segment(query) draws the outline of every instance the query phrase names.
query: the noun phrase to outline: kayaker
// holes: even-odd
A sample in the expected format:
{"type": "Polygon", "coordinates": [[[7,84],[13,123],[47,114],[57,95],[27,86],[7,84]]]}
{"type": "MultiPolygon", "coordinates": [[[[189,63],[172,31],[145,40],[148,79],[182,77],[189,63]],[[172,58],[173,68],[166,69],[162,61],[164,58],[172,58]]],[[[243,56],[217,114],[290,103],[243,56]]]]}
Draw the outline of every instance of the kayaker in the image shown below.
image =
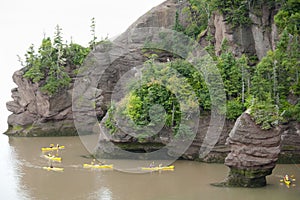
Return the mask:
{"type": "Polygon", "coordinates": [[[104,165],[105,163],[105,161],[99,161],[99,165],[104,165]]]}
{"type": "Polygon", "coordinates": [[[151,163],[150,163],[149,167],[152,168],[154,168],[155,164],[154,165],[154,161],[151,163]]]}
{"type": "Polygon", "coordinates": [[[284,179],[287,181],[289,181],[289,176],[287,175],[285,175],[284,179]]]}
{"type": "Polygon", "coordinates": [[[161,168],[162,166],[161,162],[158,167],[161,168]]]}

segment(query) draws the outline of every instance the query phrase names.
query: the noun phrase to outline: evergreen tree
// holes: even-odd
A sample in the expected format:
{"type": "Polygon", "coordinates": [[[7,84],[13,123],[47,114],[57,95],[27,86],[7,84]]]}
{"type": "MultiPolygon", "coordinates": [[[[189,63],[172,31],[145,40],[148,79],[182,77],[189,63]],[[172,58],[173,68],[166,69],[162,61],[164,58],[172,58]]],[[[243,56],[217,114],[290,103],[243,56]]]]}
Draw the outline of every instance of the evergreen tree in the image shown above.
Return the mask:
{"type": "Polygon", "coordinates": [[[40,46],[37,53],[35,52],[33,44],[29,49],[25,55],[25,63],[24,65],[26,70],[24,74],[24,77],[29,79],[33,82],[41,84],[41,90],[46,93],[50,95],[54,94],[60,90],[68,87],[71,81],[69,74],[66,70],[66,66],[72,67],[73,69],[82,64],[85,57],[86,57],[90,50],[89,48],[85,48],[77,44],[72,43],[67,45],[65,42],[64,44],[61,29],[58,24],[55,28],[53,42],[50,37],[44,37],[40,46]]]}
{"type": "Polygon", "coordinates": [[[91,30],[89,31],[91,31],[92,39],[89,43],[91,49],[94,50],[97,42],[95,41],[97,41],[96,32],[96,24],[94,16],[91,20],[91,24],[90,26],[91,30]]]}

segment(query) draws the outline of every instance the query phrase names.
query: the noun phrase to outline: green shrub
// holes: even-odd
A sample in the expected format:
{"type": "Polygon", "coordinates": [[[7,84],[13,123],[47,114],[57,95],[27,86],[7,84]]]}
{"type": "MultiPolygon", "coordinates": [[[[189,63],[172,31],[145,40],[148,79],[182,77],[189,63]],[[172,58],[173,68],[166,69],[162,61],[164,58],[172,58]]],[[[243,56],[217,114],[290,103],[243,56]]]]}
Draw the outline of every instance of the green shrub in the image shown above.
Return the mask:
{"type": "Polygon", "coordinates": [[[114,105],[113,103],[112,106],[111,105],[108,111],[108,116],[105,122],[104,123],[104,124],[106,127],[107,128],[110,130],[110,134],[112,134],[116,132],[117,130],[117,128],[115,124],[114,118],[113,116],[116,109],[114,105]]]}
{"type": "Polygon", "coordinates": [[[282,121],[282,117],[279,114],[279,109],[272,101],[270,93],[267,98],[263,101],[255,99],[252,106],[251,105],[250,114],[256,123],[256,124],[260,125],[262,129],[266,130],[272,128],[272,127],[276,127],[279,123],[279,121],[282,121]]]}
{"type": "Polygon", "coordinates": [[[238,118],[243,112],[244,111],[244,107],[240,99],[236,98],[238,99],[235,99],[227,101],[227,106],[226,104],[227,109],[226,116],[227,119],[234,120],[238,118]]]}
{"type": "MultiPolygon", "coordinates": [[[[93,38],[90,43],[91,47],[84,47],[78,44],[72,42],[70,43],[65,43],[62,38],[61,28],[57,24],[55,31],[53,39],[49,37],[43,38],[42,42],[36,53],[34,47],[35,46],[31,45],[25,55],[25,63],[20,59],[21,64],[25,69],[24,77],[30,80],[35,83],[39,83],[42,91],[50,95],[56,94],[59,90],[63,89],[68,88],[72,80],[70,76],[70,73],[78,74],[78,69],[83,63],[86,57],[90,52],[92,47],[94,49],[96,45],[101,43],[96,41],[97,37],[95,35],[95,21],[93,17],[92,21],[91,30],[93,38]]],[[[104,41],[108,46],[109,42],[107,39],[104,41]]]]}

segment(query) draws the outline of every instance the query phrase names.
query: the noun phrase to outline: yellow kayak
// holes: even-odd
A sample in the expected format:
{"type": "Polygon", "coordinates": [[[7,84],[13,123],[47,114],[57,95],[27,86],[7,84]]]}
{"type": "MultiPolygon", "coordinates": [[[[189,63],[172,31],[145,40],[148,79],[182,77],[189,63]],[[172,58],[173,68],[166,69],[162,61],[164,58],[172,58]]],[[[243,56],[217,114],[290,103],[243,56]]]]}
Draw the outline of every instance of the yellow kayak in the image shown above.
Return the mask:
{"type": "Polygon", "coordinates": [[[282,177],[284,178],[280,179],[281,180],[279,181],[284,183],[288,186],[296,182],[296,180],[293,175],[290,177],[282,177]]]}
{"type": "Polygon", "coordinates": [[[41,150],[44,151],[51,151],[60,149],[64,149],[66,147],[64,146],[60,146],[58,147],[54,146],[52,147],[42,147],[41,150]]]}
{"type": "Polygon", "coordinates": [[[108,169],[112,169],[113,167],[112,163],[111,165],[106,165],[92,164],[83,164],[83,167],[86,168],[95,168],[102,169],[100,168],[105,169],[105,168],[108,169]]]}
{"type": "Polygon", "coordinates": [[[156,167],[142,167],[142,170],[149,170],[153,171],[164,170],[174,170],[175,167],[173,165],[171,166],[156,167]]]}
{"type": "Polygon", "coordinates": [[[64,169],[65,168],[53,167],[44,167],[42,168],[48,171],[63,171],[64,169]]]}
{"type": "Polygon", "coordinates": [[[45,155],[44,156],[45,158],[53,161],[60,162],[61,162],[62,158],[60,157],[56,157],[52,155],[53,156],[45,155]]]}
{"type": "Polygon", "coordinates": [[[284,178],[283,180],[286,185],[290,185],[291,184],[291,180],[288,180],[284,178]]]}

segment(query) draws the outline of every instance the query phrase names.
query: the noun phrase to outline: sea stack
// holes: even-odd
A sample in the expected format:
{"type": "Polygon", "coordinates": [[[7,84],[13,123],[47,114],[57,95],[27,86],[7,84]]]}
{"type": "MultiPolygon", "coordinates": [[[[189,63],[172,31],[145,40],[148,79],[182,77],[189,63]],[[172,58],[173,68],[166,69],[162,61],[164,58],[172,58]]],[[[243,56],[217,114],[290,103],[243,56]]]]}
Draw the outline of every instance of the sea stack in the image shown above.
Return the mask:
{"type": "Polygon", "coordinates": [[[225,159],[225,165],[229,167],[230,171],[225,181],[222,185],[226,186],[241,187],[262,187],[266,185],[266,176],[270,175],[276,164],[280,150],[281,139],[280,132],[280,127],[273,128],[268,130],[262,130],[260,126],[255,123],[248,112],[244,112],[237,120],[225,143],[231,147],[231,151],[225,159]]]}

